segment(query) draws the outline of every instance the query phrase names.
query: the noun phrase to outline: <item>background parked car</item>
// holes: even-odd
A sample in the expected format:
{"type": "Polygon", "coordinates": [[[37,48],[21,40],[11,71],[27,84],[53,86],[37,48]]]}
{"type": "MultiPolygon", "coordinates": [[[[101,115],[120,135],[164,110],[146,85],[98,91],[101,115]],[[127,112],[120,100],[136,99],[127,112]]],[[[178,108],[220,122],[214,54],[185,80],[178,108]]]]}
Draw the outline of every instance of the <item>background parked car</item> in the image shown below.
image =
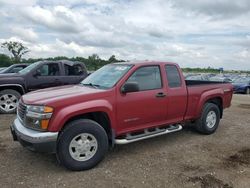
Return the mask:
{"type": "Polygon", "coordinates": [[[209,79],[208,75],[202,74],[199,74],[195,75],[188,75],[186,76],[186,80],[196,80],[205,81],[209,80],[209,79]]]}
{"type": "Polygon", "coordinates": [[[239,78],[234,80],[233,82],[234,92],[237,93],[241,93],[250,94],[250,77],[244,77],[246,78],[239,77],[239,78]]]}
{"type": "Polygon", "coordinates": [[[2,71],[0,73],[1,74],[16,73],[17,73],[22,70],[28,66],[30,65],[28,64],[15,64],[13,65],[9,66],[11,67],[6,68],[2,71]]]}
{"type": "Polygon", "coordinates": [[[231,82],[233,81],[229,78],[224,76],[213,76],[215,77],[211,77],[210,76],[209,81],[224,82],[231,82]]]}
{"type": "Polygon", "coordinates": [[[0,67],[0,73],[5,69],[8,67],[0,67]]]}
{"type": "Polygon", "coordinates": [[[227,73],[223,74],[219,73],[220,74],[198,73],[185,73],[185,79],[188,80],[208,81],[223,82],[229,82],[233,84],[234,88],[234,93],[250,94],[250,75],[246,73],[240,74],[242,73],[227,73]]]}
{"type": "Polygon", "coordinates": [[[83,63],[79,62],[74,62],[66,60],[59,61],[41,61],[34,63],[22,70],[18,73],[14,74],[0,74],[0,113],[14,113],[16,110],[18,101],[21,96],[26,93],[32,91],[45,88],[65,85],[76,84],[80,83],[84,78],[88,76],[87,72],[86,67],[83,63]]]}

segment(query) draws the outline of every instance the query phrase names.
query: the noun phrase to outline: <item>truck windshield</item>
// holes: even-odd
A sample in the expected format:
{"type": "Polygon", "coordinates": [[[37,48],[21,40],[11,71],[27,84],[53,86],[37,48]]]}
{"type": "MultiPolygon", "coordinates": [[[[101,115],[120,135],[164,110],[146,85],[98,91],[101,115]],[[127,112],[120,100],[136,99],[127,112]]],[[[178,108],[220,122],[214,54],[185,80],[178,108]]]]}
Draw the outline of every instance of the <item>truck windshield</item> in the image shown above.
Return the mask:
{"type": "Polygon", "coordinates": [[[128,71],[132,66],[133,65],[123,64],[109,64],[111,65],[107,65],[101,68],[90,75],[80,83],[83,85],[88,86],[96,88],[104,89],[108,89],[113,87],[128,71]]]}
{"type": "Polygon", "coordinates": [[[17,73],[21,74],[25,74],[29,72],[41,62],[36,62],[28,66],[22,70],[17,73]]]}

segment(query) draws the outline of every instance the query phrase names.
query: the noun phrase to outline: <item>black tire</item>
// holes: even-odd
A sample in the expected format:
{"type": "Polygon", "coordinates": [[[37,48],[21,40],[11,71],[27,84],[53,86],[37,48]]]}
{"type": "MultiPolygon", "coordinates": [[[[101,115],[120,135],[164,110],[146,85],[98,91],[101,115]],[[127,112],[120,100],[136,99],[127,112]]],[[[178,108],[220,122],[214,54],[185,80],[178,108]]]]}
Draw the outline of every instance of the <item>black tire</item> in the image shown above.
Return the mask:
{"type": "Polygon", "coordinates": [[[203,108],[202,111],[201,117],[196,121],[195,126],[196,130],[201,133],[204,134],[208,135],[214,133],[218,127],[220,120],[220,111],[219,107],[215,104],[211,103],[206,103],[203,108]],[[215,123],[211,125],[209,125],[206,121],[209,114],[211,114],[211,113],[216,115],[215,123]]]}
{"type": "Polygon", "coordinates": [[[250,95],[250,88],[247,88],[245,94],[250,95]]]}
{"type": "Polygon", "coordinates": [[[11,114],[16,112],[18,101],[20,99],[21,95],[18,91],[10,89],[8,89],[0,91],[0,113],[7,114],[11,114]],[[5,97],[6,96],[10,99],[5,99],[5,97]],[[13,104],[17,105],[15,106],[11,105],[13,104]],[[12,98],[14,99],[15,97],[15,100],[12,100],[12,98]],[[9,107],[7,106],[8,104],[9,106],[9,107]]]}
{"type": "MultiPolygon", "coordinates": [[[[105,155],[108,150],[109,145],[108,142],[108,138],[106,133],[103,127],[100,126],[97,122],[87,119],[80,119],[69,123],[66,127],[60,134],[57,145],[57,153],[56,153],[58,161],[65,167],[70,170],[76,171],[87,170],[92,168],[96,166],[103,159],[105,155]],[[89,159],[84,161],[80,161],[76,159],[74,159],[70,152],[71,149],[70,144],[79,134],[89,134],[95,138],[97,142],[97,148],[94,155],[89,159]]],[[[75,150],[77,150],[76,147],[75,150]]]]}

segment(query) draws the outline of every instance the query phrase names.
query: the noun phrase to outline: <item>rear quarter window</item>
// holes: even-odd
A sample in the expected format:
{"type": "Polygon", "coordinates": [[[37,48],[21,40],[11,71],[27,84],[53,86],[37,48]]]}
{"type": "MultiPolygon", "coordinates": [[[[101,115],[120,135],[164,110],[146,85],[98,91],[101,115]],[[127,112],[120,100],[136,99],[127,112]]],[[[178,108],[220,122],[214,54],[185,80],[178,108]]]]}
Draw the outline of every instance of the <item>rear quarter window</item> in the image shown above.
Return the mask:
{"type": "Polygon", "coordinates": [[[174,65],[166,65],[165,68],[166,73],[167,77],[168,86],[171,88],[181,87],[181,78],[178,70],[176,66],[174,65]]]}
{"type": "Polygon", "coordinates": [[[76,64],[72,66],[70,66],[66,64],[64,64],[65,74],[65,75],[70,76],[76,76],[83,75],[85,72],[82,66],[78,64],[76,64]]]}

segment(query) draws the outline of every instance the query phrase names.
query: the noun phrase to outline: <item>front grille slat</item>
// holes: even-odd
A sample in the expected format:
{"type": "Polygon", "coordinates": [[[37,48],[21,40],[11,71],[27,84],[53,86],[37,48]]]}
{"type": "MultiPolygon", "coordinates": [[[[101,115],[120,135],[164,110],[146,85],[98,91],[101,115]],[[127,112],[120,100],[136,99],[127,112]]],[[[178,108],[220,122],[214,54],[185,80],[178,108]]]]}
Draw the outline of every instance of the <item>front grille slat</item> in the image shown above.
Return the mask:
{"type": "Polygon", "coordinates": [[[25,104],[24,105],[20,99],[18,106],[18,115],[21,121],[24,121],[25,116],[26,112],[26,108],[27,108],[25,104]]]}

